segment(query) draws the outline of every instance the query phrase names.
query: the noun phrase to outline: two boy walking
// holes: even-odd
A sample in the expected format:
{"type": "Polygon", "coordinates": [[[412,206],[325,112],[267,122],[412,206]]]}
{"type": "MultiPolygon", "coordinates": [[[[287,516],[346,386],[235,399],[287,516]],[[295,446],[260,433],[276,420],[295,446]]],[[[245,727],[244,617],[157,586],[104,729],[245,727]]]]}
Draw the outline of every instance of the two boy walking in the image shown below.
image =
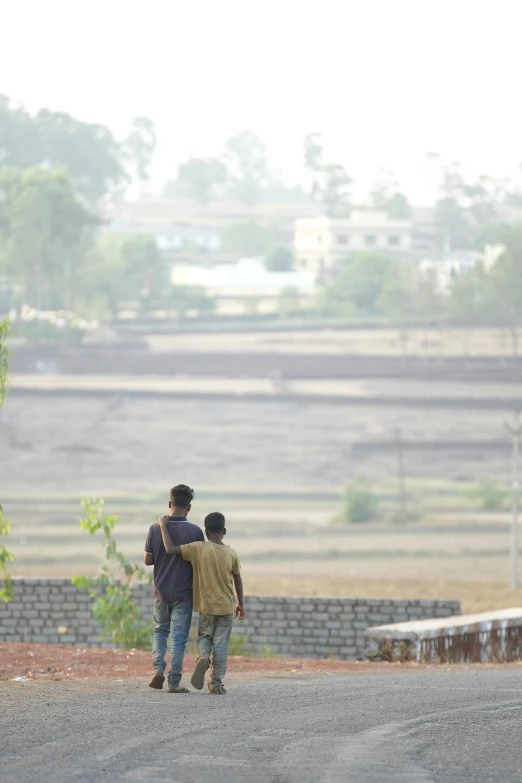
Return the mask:
{"type": "Polygon", "coordinates": [[[191,625],[192,611],[199,611],[197,664],[190,683],[197,689],[203,688],[206,673],[212,664],[209,692],[215,694],[226,694],[223,682],[226,671],[228,651],[234,615],[240,620],[244,618],[243,589],[237,552],[222,542],[226,531],[224,516],[218,512],[211,513],[205,519],[206,542],[201,528],[188,522],[187,516],[191,509],[194,491],[186,485],[177,485],[170,492],[169,514],[150,527],[145,545],[145,564],[154,566],[155,627],[153,649],[154,674],[149,687],[162,689],[165,679],[165,657],[169,633],[172,633],[171,667],[168,676],[168,692],[173,693],[189,693],[188,689],[181,685],[183,661],[191,625]],[[237,604],[234,609],[234,587],[237,595],[237,604]]]}

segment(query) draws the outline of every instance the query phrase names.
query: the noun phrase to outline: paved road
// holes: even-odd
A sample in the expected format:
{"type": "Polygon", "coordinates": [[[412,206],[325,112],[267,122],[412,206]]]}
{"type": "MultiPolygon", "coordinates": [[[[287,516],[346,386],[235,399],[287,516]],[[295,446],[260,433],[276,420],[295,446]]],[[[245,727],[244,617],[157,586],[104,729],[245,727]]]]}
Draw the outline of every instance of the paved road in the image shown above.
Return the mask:
{"type": "Polygon", "coordinates": [[[204,693],[182,696],[150,691],[144,681],[133,681],[30,683],[24,686],[14,683],[0,683],[0,778],[3,783],[93,783],[99,781],[139,783],[334,783],[345,781],[352,783],[447,783],[520,782],[522,774],[522,667],[471,670],[453,669],[352,672],[341,675],[302,675],[229,678],[229,695],[215,698],[204,693]]]}

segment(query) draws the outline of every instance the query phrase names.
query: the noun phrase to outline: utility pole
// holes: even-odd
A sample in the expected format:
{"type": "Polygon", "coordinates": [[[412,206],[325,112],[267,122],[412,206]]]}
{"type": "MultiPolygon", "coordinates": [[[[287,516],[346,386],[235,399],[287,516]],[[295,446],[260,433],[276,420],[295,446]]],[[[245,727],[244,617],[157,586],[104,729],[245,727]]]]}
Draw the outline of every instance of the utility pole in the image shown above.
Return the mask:
{"type": "Polygon", "coordinates": [[[512,505],[513,513],[511,546],[512,572],[511,583],[512,589],[518,589],[519,585],[518,562],[519,547],[518,542],[519,490],[520,492],[519,472],[520,442],[522,435],[522,426],[520,423],[520,413],[515,413],[513,424],[505,422],[505,427],[512,439],[513,448],[512,453],[512,505]]]}
{"type": "Polygon", "coordinates": [[[398,477],[400,505],[403,519],[401,520],[404,525],[407,521],[407,507],[406,494],[405,477],[401,430],[398,426],[395,430],[395,439],[397,458],[398,477]]]}

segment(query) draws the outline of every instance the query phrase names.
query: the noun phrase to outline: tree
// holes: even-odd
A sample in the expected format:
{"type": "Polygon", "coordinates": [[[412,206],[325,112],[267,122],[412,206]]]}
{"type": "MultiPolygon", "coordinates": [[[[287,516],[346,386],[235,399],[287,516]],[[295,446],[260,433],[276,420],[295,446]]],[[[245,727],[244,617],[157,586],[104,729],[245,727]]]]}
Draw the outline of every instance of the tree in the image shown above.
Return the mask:
{"type": "Polygon", "coordinates": [[[132,163],[135,175],[140,185],[149,180],[150,172],[150,168],[155,153],[157,141],[154,122],[150,119],[143,116],[134,118],[131,131],[124,143],[124,150],[127,157],[132,163]]]}
{"type": "Polygon", "coordinates": [[[428,159],[435,164],[438,174],[438,187],[440,195],[436,205],[436,214],[435,219],[438,230],[440,248],[448,251],[473,247],[478,232],[482,232],[490,224],[499,222],[502,205],[506,202],[509,192],[509,182],[504,178],[494,178],[488,175],[482,174],[474,181],[467,181],[463,174],[461,164],[457,161],[449,163],[442,161],[438,155],[432,153],[428,159]]]}
{"type": "Polygon", "coordinates": [[[451,321],[462,325],[465,329],[465,352],[469,354],[470,340],[470,332],[483,320],[485,309],[484,301],[485,295],[485,282],[483,269],[476,268],[464,274],[455,277],[452,282],[451,293],[448,303],[448,314],[451,321]]]}
{"type": "Polygon", "coordinates": [[[304,164],[306,169],[313,174],[321,170],[323,157],[322,134],[315,132],[307,134],[304,141],[304,164]]]}
{"type": "Polygon", "coordinates": [[[216,307],[216,301],[215,297],[209,295],[201,286],[184,285],[182,286],[174,286],[171,290],[169,298],[169,306],[180,318],[186,315],[187,312],[194,311],[199,315],[213,313],[216,307]]]}
{"type": "MultiPolygon", "coordinates": [[[[0,407],[2,406],[8,387],[8,352],[6,346],[6,340],[9,330],[9,324],[5,321],[0,321],[0,407]]],[[[13,561],[13,556],[7,549],[4,544],[0,544],[0,600],[6,603],[13,598],[12,580],[7,570],[8,564],[13,561]]],[[[6,537],[10,531],[10,525],[4,517],[2,507],[0,504],[0,537],[6,537]]]]}
{"type": "Polygon", "coordinates": [[[227,170],[225,165],[219,160],[215,158],[202,159],[198,158],[192,158],[181,164],[178,169],[178,180],[182,188],[185,182],[190,193],[199,203],[204,204],[212,198],[217,193],[219,186],[223,186],[227,180],[227,170]]]}
{"type": "Polygon", "coordinates": [[[336,278],[325,287],[323,294],[324,308],[330,315],[352,315],[356,314],[375,315],[379,313],[379,299],[384,288],[393,277],[398,262],[388,255],[376,252],[360,252],[346,260],[336,278]]]}
{"type": "Polygon", "coordinates": [[[25,168],[41,163],[43,155],[39,131],[31,115],[21,106],[14,105],[7,96],[0,95],[0,168],[9,167],[25,168]]]}
{"type": "Polygon", "coordinates": [[[350,190],[353,181],[342,164],[334,163],[325,163],[322,137],[321,133],[309,133],[304,140],[304,167],[312,175],[311,196],[324,203],[328,215],[332,217],[338,216],[342,211],[346,212],[350,190]]]}
{"type": "Polygon", "coordinates": [[[508,189],[508,182],[504,179],[494,178],[488,175],[480,175],[475,182],[465,185],[464,191],[469,201],[469,210],[477,226],[482,227],[497,222],[500,217],[500,207],[506,200],[508,189]]]}
{"type": "Polygon", "coordinates": [[[397,324],[403,355],[407,354],[408,326],[415,310],[415,295],[413,275],[410,267],[398,262],[390,273],[380,292],[376,303],[378,311],[383,315],[388,317],[397,324]]]}
{"type": "Polygon", "coordinates": [[[372,186],[370,197],[370,204],[373,209],[386,212],[391,218],[398,219],[407,219],[411,217],[411,207],[407,198],[404,194],[399,191],[398,183],[396,182],[394,173],[388,170],[380,169],[378,176],[372,186]]]}
{"type": "Polygon", "coordinates": [[[502,240],[505,250],[496,262],[487,277],[486,304],[487,310],[491,319],[509,328],[512,340],[513,355],[517,356],[519,352],[519,330],[522,323],[522,225],[508,227],[502,234],[502,240]]]}
{"type": "Polygon", "coordinates": [[[312,175],[311,194],[313,198],[318,197],[320,192],[320,174],[322,170],[323,160],[323,150],[322,135],[316,132],[307,134],[304,141],[304,167],[312,175]]]}
{"type": "Polygon", "coordinates": [[[27,170],[7,169],[0,171],[0,199],[3,205],[0,221],[0,240],[3,244],[2,265],[7,273],[19,279],[24,287],[25,301],[41,309],[51,306],[62,307],[67,303],[76,269],[96,222],[95,218],[74,191],[72,184],[65,171],[39,168],[32,168],[27,170]]]}
{"type": "Polygon", "coordinates": [[[269,271],[278,272],[290,272],[294,267],[294,257],[292,252],[286,246],[276,246],[269,254],[266,259],[266,267],[269,271]]]}
{"type": "Polygon", "coordinates": [[[353,181],[341,164],[329,164],[322,167],[322,182],[320,186],[320,197],[326,207],[327,214],[331,217],[339,216],[341,211],[341,207],[347,205],[351,185],[353,181]]]}
{"type": "Polygon", "coordinates": [[[143,303],[162,297],[170,286],[168,267],[163,258],[153,237],[149,235],[138,235],[124,239],[120,251],[123,262],[124,273],[135,296],[139,297],[143,303]]]}
{"type": "Polygon", "coordinates": [[[465,207],[466,196],[465,194],[466,184],[464,180],[460,163],[456,161],[449,163],[444,162],[437,153],[429,153],[428,160],[435,168],[439,197],[435,206],[435,223],[437,231],[439,248],[445,252],[449,252],[456,249],[464,249],[471,246],[473,234],[473,228],[470,221],[470,217],[465,207]]]}
{"type": "Polygon", "coordinates": [[[234,135],[226,142],[223,160],[228,172],[229,194],[247,206],[252,206],[260,202],[263,196],[263,190],[267,188],[273,180],[269,172],[265,145],[256,134],[251,131],[244,131],[234,135]]]}
{"type": "Polygon", "coordinates": [[[267,256],[273,246],[273,240],[272,233],[265,227],[252,221],[242,221],[229,224],[224,230],[222,236],[222,248],[224,252],[240,257],[244,256],[246,257],[267,256]]]}
{"type": "Polygon", "coordinates": [[[41,109],[36,116],[35,121],[42,144],[43,156],[40,162],[52,167],[66,169],[76,189],[90,202],[94,204],[103,196],[128,182],[128,177],[121,163],[121,148],[108,128],[99,124],[82,122],[68,114],[41,109]]]}
{"type": "Polygon", "coordinates": [[[104,234],[98,240],[90,252],[81,272],[82,309],[84,313],[100,316],[109,315],[116,317],[125,303],[139,303],[143,309],[147,310],[152,308],[158,300],[162,300],[169,296],[171,289],[168,265],[156,245],[154,238],[148,235],[139,235],[124,237],[114,234],[104,234]]]}
{"type": "Polygon", "coordinates": [[[122,150],[110,130],[103,125],[83,122],[66,113],[42,109],[33,117],[22,106],[16,105],[5,96],[0,96],[0,169],[14,167],[23,169],[39,166],[65,168],[79,192],[92,203],[127,183],[128,179],[121,162],[122,150]]]}

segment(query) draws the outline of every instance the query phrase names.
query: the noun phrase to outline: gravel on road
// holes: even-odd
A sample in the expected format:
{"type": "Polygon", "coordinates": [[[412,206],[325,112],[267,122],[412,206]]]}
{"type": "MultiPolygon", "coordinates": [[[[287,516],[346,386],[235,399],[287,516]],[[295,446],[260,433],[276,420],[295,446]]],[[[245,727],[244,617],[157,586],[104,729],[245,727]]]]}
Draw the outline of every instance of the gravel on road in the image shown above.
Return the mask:
{"type": "Polygon", "coordinates": [[[227,679],[228,695],[216,697],[205,692],[177,695],[149,690],[146,679],[36,680],[23,683],[9,681],[0,683],[0,735],[1,739],[0,772],[1,783],[128,783],[336,783],[343,780],[358,783],[475,783],[520,781],[522,762],[521,744],[522,684],[520,667],[489,667],[404,669],[375,667],[339,673],[301,671],[233,674],[227,679]]]}

